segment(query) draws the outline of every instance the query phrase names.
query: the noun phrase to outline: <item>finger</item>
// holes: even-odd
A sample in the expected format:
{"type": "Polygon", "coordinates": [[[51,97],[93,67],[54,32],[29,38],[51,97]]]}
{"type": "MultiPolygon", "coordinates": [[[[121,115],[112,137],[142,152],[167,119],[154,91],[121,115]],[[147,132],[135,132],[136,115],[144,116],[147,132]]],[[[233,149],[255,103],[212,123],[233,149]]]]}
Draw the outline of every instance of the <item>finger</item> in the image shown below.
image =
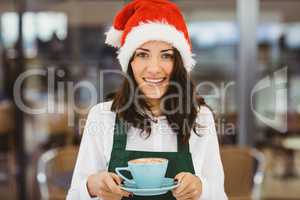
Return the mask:
{"type": "Polygon", "coordinates": [[[194,198],[198,199],[196,197],[198,196],[198,192],[195,190],[191,191],[186,193],[187,192],[185,192],[177,196],[175,196],[181,200],[196,199],[194,198]]]}
{"type": "Polygon", "coordinates": [[[199,199],[195,199],[190,197],[189,198],[185,197],[181,197],[181,198],[176,199],[179,200],[197,200],[199,199]]]}
{"type": "Polygon", "coordinates": [[[179,182],[180,182],[182,178],[186,175],[186,172],[182,172],[178,174],[173,178],[176,180],[179,182]]]}
{"type": "Polygon", "coordinates": [[[117,196],[113,196],[109,195],[107,196],[103,196],[99,197],[99,199],[104,200],[119,200],[123,197],[117,196]]]}
{"type": "Polygon", "coordinates": [[[105,181],[104,181],[106,185],[107,185],[110,190],[110,192],[121,195],[122,193],[122,191],[115,182],[113,178],[111,176],[107,176],[109,177],[105,178],[105,181]]]}
{"type": "Polygon", "coordinates": [[[121,190],[121,194],[115,193],[110,192],[112,191],[102,190],[108,193],[114,194],[115,195],[119,197],[129,197],[134,194],[130,193],[132,192],[128,192],[124,190],[121,190]]]}
{"type": "Polygon", "coordinates": [[[126,197],[130,197],[131,193],[122,190],[122,194],[116,194],[109,191],[104,190],[100,190],[99,193],[99,194],[103,199],[104,195],[106,197],[110,197],[109,200],[112,200],[110,199],[115,198],[120,199],[120,198],[125,196],[126,197]]]}
{"type": "Polygon", "coordinates": [[[120,196],[116,194],[110,193],[112,192],[108,192],[104,190],[100,190],[98,193],[98,197],[102,198],[100,199],[104,199],[107,200],[105,199],[110,200],[120,198],[120,196]]]}
{"type": "Polygon", "coordinates": [[[115,182],[119,185],[121,185],[122,180],[121,179],[118,175],[114,173],[110,173],[111,176],[115,182]]]}
{"type": "Polygon", "coordinates": [[[113,180],[109,183],[113,185],[113,188],[109,188],[110,192],[112,192],[118,194],[122,196],[128,197],[132,194],[131,193],[121,189],[119,185],[115,185],[119,183],[120,185],[121,183],[121,179],[115,174],[111,173],[110,176],[110,178],[113,180]]]}
{"type": "Polygon", "coordinates": [[[129,197],[133,196],[134,195],[130,192],[124,190],[120,190],[122,191],[122,196],[129,197]]]}
{"type": "Polygon", "coordinates": [[[196,200],[198,199],[186,198],[188,199],[184,198],[176,198],[176,200],[196,200]]]}
{"type": "Polygon", "coordinates": [[[184,178],[185,177],[181,177],[181,180],[177,182],[179,182],[180,183],[178,187],[174,189],[174,193],[176,196],[181,195],[181,193],[187,192],[186,191],[188,187],[190,182],[189,180],[184,178]]]}
{"type": "Polygon", "coordinates": [[[178,190],[180,186],[181,188],[182,187],[182,183],[181,185],[183,177],[185,176],[185,172],[182,172],[178,174],[174,177],[174,180],[178,182],[179,183],[180,183],[179,187],[177,187],[177,189],[176,187],[173,191],[176,193],[178,190]]]}
{"type": "Polygon", "coordinates": [[[198,192],[194,185],[194,184],[191,183],[191,181],[186,181],[186,185],[185,183],[183,187],[182,188],[184,189],[179,188],[182,190],[175,191],[175,193],[176,197],[181,198],[186,196],[190,194],[195,194],[195,196],[198,192]]]}
{"type": "Polygon", "coordinates": [[[189,186],[188,188],[189,184],[187,183],[183,183],[177,187],[174,191],[174,192],[176,195],[177,196],[182,196],[184,194],[191,192],[190,190],[189,192],[189,186]]]}
{"type": "Polygon", "coordinates": [[[179,193],[175,193],[174,196],[177,198],[182,199],[186,199],[186,196],[194,192],[192,191],[190,191],[187,189],[179,193]]]}
{"type": "Polygon", "coordinates": [[[190,198],[186,199],[187,198],[182,199],[182,198],[175,197],[176,199],[177,200],[197,200],[199,199],[194,199],[190,198]]]}
{"type": "Polygon", "coordinates": [[[107,192],[111,192],[109,186],[108,188],[107,184],[103,183],[102,185],[101,183],[99,190],[103,190],[107,192]]]}
{"type": "MultiPolygon", "coordinates": [[[[122,180],[118,175],[114,173],[110,173],[110,174],[114,180],[118,185],[121,185],[122,184],[122,180]]],[[[124,190],[120,190],[122,191],[122,196],[130,197],[129,196],[133,194],[124,190]]]]}

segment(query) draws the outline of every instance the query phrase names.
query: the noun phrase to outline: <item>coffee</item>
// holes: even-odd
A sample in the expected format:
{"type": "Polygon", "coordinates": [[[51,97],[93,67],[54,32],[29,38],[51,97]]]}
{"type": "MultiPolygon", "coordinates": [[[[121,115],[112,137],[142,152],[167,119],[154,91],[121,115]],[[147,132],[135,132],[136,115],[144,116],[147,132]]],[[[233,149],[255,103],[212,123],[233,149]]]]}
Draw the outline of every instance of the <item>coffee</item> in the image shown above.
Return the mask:
{"type": "Polygon", "coordinates": [[[137,159],[129,161],[130,163],[139,164],[154,164],[158,163],[156,164],[162,163],[166,161],[166,159],[160,158],[140,158],[142,159],[137,159]]]}

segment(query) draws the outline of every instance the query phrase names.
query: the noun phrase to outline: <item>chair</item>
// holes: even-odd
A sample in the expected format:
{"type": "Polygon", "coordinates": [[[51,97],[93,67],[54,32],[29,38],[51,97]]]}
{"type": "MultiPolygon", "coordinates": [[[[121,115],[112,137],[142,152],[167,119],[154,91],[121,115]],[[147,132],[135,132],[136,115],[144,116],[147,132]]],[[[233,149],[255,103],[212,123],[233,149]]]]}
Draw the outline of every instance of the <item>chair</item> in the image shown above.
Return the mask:
{"type": "Polygon", "coordinates": [[[60,146],[68,145],[72,144],[72,143],[74,136],[74,132],[70,126],[69,128],[68,121],[68,116],[67,112],[63,113],[48,113],[41,116],[45,121],[48,135],[48,139],[46,145],[49,148],[54,148],[60,146]]]}
{"type": "Polygon", "coordinates": [[[0,104],[0,133],[3,134],[5,133],[6,134],[13,132],[15,128],[14,117],[14,109],[13,104],[8,101],[1,101],[0,104]]]}
{"type": "Polygon", "coordinates": [[[259,199],[261,195],[260,192],[262,182],[264,175],[264,155],[255,149],[247,147],[241,147],[229,145],[227,146],[222,146],[220,150],[221,158],[223,165],[225,177],[225,190],[230,200],[247,200],[259,199]]]}
{"type": "Polygon", "coordinates": [[[37,179],[42,200],[56,200],[65,199],[67,194],[68,189],[70,184],[79,148],[76,146],[68,146],[66,147],[58,148],[49,150],[42,154],[38,161],[37,172],[37,179]]]}
{"type": "Polygon", "coordinates": [[[5,181],[9,181],[14,179],[13,177],[15,174],[14,147],[13,140],[13,134],[15,129],[14,112],[14,106],[11,102],[7,100],[4,100],[0,102],[0,181],[5,180],[5,181]]]}

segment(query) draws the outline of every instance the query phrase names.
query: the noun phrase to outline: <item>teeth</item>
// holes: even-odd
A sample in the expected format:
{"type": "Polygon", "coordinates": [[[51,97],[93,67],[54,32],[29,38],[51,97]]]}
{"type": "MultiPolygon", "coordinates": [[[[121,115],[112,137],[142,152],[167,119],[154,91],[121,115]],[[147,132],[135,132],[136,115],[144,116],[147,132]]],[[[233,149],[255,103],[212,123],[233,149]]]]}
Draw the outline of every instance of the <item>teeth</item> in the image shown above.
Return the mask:
{"type": "Polygon", "coordinates": [[[151,83],[158,83],[163,81],[164,79],[165,78],[157,79],[150,79],[144,78],[145,81],[151,83]]]}

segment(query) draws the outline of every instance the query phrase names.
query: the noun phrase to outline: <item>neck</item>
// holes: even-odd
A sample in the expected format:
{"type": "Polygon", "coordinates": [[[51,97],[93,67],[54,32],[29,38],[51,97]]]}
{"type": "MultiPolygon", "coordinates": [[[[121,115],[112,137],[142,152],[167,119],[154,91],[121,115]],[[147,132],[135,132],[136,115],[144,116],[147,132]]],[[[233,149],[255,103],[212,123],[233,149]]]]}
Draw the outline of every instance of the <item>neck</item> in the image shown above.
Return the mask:
{"type": "Polygon", "coordinates": [[[158,99],[152,99],[148,102],[150,103],[150,107],[151,111],[154,116],[160,116],[162,113],[160,109],[160,100],[158,99]]]}

